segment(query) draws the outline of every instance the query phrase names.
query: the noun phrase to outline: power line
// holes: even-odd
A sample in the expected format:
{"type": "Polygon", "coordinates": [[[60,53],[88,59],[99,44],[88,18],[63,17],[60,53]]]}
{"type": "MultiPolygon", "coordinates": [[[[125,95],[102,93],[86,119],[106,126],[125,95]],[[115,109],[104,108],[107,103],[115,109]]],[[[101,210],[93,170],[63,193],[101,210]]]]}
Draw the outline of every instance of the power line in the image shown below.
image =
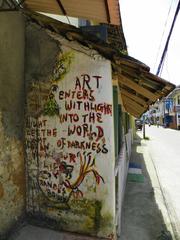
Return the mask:
{"type": "Polygon", "coordinates": [[[176,19],[177,18],[180,7],[180,0],[179,0],[175,13],[171,27],[167,38],[163,53],[161,57],[159,65],[157,70],[156,75],[159,75],[161,69],[165,58],[167,52],[170,39],[174,26],[176,19]]]}
{"type": "Polygon", "coordinates": [[[61,1],[62,0],[56,0],[57,3],[64,16],[66,17],[69,24],[71,24],[66,11],[61,1]]]}
{"type": "Polygon", "coordinates": [[[168,66],[168,51],[167,53],[165,63],[165,67],[168,78],[168,79],[171,83],[172,79],[172,78],[169,71],[168,66]]]}
{"type": "Polygon", "coordinates": [[[157,62],[161,47],[163,38],[164,36],[168,21],[169,16],[171,11],[172,5],[174,0],[172,0],[170,5],[167,17],[164,25],[164,29],[162,34],[159,46],[156,57],[155,63],[153,68],[154,70],[157,62]]]}

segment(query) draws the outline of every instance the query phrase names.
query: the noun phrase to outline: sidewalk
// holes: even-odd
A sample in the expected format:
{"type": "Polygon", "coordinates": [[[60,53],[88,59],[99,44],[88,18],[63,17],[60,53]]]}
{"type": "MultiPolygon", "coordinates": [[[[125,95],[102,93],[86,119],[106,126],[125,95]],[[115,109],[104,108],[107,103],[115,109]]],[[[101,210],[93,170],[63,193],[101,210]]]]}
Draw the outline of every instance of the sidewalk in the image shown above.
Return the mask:
{"type": "Polygon", "coordinates": [[[122,231],[120,240],[149,240],[164,239],[168,240],[175,239],[170,221],[162,193],[159,181],[150,156],[148,152],[147,141],[142,139],[142,134],[138,132],[132,149],[132,153],[130,162],[140,165],[142,169],[142,174],[144,179],[143,182],[137,181],[128,180],[127,183],[125,196],[123,209],[122,224],[122,231]]]}

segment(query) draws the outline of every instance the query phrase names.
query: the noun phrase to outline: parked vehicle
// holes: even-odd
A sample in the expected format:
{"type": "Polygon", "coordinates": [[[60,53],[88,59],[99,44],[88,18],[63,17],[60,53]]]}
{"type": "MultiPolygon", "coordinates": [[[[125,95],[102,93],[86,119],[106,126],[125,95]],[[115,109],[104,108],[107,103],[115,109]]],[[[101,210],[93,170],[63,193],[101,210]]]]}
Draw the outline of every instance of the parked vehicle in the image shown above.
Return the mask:
{"type": "Polygon", "coordinates": [[[136,118],[135,123],[136,130],[142,130],[143,125],[143,121],[141,119],[137,119],[136,118]]]}

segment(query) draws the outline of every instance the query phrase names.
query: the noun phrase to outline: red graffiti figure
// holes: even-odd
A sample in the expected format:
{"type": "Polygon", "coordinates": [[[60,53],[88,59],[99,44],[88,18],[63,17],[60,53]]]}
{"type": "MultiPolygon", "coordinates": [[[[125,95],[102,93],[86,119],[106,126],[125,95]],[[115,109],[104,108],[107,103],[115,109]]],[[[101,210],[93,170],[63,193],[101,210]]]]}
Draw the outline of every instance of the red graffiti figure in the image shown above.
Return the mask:
{"type": "Polygon", "coordinates": [[[75,200],[83,197],[83,193],[80,189],[80,185],[82,184],[84,180],[87,175],[92,173],[95,179],[97,185],[99,185],[101,181],[104,183],[104,179],[98,172],[95,167],[95,156],[93,159],[90,151],[87,155],[85,151],[82,155],[79,151],[77,155],[81,163],[80,164],[79,173],[77,177],[72,181],[72,173],[75,167],[66,163],[68,162],[64,160],[60,154],[52,154],[51,164],[44,164],[44,170],[41,170],[39,176],[39,184],[41,189],[45,195],[50,200],[56,202],[63,203],[67,203],[72,196],[75,200]]]}

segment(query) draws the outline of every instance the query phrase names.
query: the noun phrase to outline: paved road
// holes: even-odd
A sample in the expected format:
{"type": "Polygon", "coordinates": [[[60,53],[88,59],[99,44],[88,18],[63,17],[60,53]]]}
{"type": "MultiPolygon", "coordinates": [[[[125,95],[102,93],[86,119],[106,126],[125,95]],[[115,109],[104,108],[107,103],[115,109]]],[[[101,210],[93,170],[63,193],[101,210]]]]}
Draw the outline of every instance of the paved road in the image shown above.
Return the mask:
{"type": "Polygon", "coordinates": [[[157,239],[176,240],[179,238],[175,238],[173,229],[172,228],[171,220],[169,216],[163,196],[161,188],[153,162],[149,152],[149,145],[148,147],[150,141],[142,140],[142,132],[138,131],[138,136],[134,139],[134,143],[132,147],[132,152],[130,161],[137,164],[141,167],[142,171],[142,175],[145,179],[141,182],[128,180],[127,182],[124,201],[123,206],[122,223],[122,227],[120,236],[120,240],[153,240],[157,239]]]}
{"type": "Polygon", "coordinates": [[[180,227],[180,131],[153,126],[146,126],[146,137],[148,137],[151,139],[148,141],[149,152],[152,159],[158,175],[161,186],[171,214],[175,221],[176,227],[180,227]]]}

